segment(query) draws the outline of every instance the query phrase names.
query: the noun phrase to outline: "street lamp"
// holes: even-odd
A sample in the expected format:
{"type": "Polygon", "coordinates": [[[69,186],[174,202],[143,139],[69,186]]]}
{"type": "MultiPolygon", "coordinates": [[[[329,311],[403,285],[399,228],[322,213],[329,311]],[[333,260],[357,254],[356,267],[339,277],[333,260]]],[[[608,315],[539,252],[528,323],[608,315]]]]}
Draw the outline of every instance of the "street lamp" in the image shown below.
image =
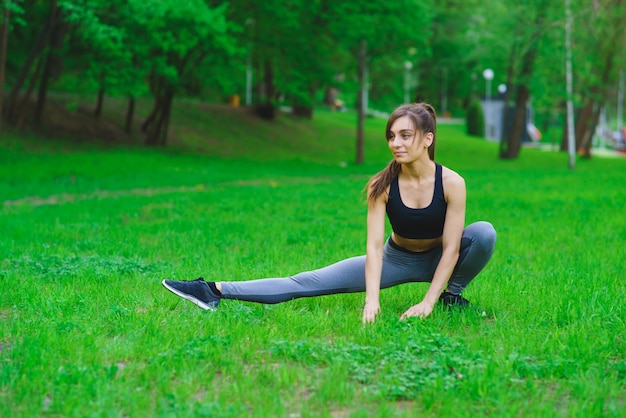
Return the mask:
{"type": "MultiPolygon", "coordinates": [[[[253,79],[252,60],[252,40],[250,40],[248,44],[248,49],[246,63],[246,85],[245,104],[249,107],[252,103],[252,83],[253,79]]],[[[250,32],[252,32],[255,23],[255,19],[249,17],[245,22],[245,26],[251,26],[250,32]]],[[[249,38],[252,38],[251,33],[249,38]]]]}
{"type": "Polygon", "coordinates": [[[491,81],[494,77],[494,73],[492,69],[488,68],[483,71],[483,76],[486,81],[486,88],[484,118],[485,116],[486,134],[487,138],[494,139],[494,130],[495,130],[493,118],[493,111],[490,100],[491,85],[491,81]]]}
{"type": "Polygon", "coordinates": [[[404,65],[406,72],[405,71],[404,93],[404,104],[408,104],[410,100],[410,95],[409,91],[411,87],[411,74],[410,72],[413,66],[413,64],[409,61],[405,61],[404,65]]]}
{"type": "Polygon", "coordinates": [[[624,126],[623,121],[623,113],[624,91],[624,82],[625,70],[622,68],[620,71],[620,75],[618,87],[617,115],[617,129],[622,130],[624,126]]]}
{"type": "Polygon", "coordinates": [[[486,95],[485,97],[487,102],[490,100],[491,82],[494,76],[494,73],[492,69],[488,68],[483,71],[483,76],[486,81],[486,95]]]}

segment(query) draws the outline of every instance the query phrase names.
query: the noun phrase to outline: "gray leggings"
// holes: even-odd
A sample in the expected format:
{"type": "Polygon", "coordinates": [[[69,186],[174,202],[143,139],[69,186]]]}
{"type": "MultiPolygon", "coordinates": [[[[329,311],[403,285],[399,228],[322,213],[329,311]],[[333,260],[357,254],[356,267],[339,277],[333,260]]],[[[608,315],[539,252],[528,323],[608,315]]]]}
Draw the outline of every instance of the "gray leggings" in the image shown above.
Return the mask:
{"type": "MultiPolygon", "coordinates": [[[[233,299],[270,304],[279,303],[297,298],[365,291],[365,256],[357,256],[340,261],[329,266],[283,278],[270,278],[237,282],[222,282],[222,298],[233,299]]],[[[460,294],[474,277],[482,270],[492,256],[496,239],[496,232],[490,223],[482,221],[467,226],[463,232],[460,248],[460,256],[448,283],[448,290],[454,294],[460,294]]],[[[381,278],[381,289],[409,282],[431,282],[442,253],[441,245],[426,252],[416,253],[407,251],[398,246],[389,239],[384,246],[383,262],[381,278]]]]}

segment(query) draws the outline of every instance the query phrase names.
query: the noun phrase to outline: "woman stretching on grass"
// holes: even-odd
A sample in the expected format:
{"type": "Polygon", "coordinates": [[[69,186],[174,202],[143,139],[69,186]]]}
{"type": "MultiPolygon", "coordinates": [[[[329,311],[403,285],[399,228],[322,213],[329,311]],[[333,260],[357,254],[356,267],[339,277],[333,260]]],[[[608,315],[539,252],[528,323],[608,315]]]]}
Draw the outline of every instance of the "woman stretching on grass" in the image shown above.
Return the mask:
{"type": "Polygon", "coordinates": [[[484,268],[493,253],[496,237],[495,229],[487,222],[476,222],[464,228],[466,200],[466,190],[463,178],[455,172],[434,162],[436,116],[433,107],[424,103],[400,106],[390,115],[386,129],[387,143],[394,157],[387,167],[372,177],[367,185],[367,234],[366,255],[350,258],[320,269],[294,275],[289,277],[230,282],[205,282],[202,278],[192,281],[178,281],[164,280],[163,285],[172,292],[204,309],[216,310],[221,299],[232,299],[271,304],[292,300],[296,298],[365,291],[365,302],[362,318],[363,322],[373,322],[380,310],[379,294],[381,289],[409,282],[431,282],[422,301],[410,307],[401,317],[426,317],[432,312],[437,302],[447,307],[470,305],[460,294],[472,279],[484,268]],[[385,215],[389,218],[393,232],[385,242],[385,215]]]}

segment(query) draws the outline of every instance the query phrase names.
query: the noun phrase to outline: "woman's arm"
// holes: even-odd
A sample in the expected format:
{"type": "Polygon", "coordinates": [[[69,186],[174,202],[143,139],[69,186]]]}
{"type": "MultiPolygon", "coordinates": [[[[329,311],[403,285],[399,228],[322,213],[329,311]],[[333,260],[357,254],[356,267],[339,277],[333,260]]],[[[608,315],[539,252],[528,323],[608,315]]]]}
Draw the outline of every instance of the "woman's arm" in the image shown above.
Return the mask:
{"type": "Polygon", "coordinates": [[[368,203],[366,256],[365,269],[366,292],[365,305],[363,311],[363,322],[374,322],[376,316],[379,312],[380,308],[379,298],[381,277],[384,239],[385,215],[385,203],[386,196],[380,195],[375,201],[368,203]]]}
{"type": "Polygon", "coordinates": [[[425,317],[431,313],[441,294],[448,282],[458,260],[461,240],[465,222],[466,194],[465,182],[458,174],[450,170],[445,170],[448,172],[444,176],[444,186],[447,202],[447,209],[442,240],[442,255],[434,274],[431,284],[422,302],[409,308],[401,317],[401,319],[414,316],[425,317]]]}

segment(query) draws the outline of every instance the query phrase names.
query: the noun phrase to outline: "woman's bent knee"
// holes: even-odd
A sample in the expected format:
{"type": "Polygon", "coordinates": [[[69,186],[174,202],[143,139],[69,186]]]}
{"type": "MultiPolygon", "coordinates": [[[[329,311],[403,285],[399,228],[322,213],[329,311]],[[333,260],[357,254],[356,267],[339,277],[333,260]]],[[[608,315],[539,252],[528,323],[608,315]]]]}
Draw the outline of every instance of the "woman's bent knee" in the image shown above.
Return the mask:
{"type": "Polygon", "coordinates": [[[470,225],[466,228],[466,232],[470,235],[475,244],[482,248],[485,251],[489,253],[493,252],[495,246],[497,235],[496,230],[490,222],[484,221],[479,221],[470,225]]]}

